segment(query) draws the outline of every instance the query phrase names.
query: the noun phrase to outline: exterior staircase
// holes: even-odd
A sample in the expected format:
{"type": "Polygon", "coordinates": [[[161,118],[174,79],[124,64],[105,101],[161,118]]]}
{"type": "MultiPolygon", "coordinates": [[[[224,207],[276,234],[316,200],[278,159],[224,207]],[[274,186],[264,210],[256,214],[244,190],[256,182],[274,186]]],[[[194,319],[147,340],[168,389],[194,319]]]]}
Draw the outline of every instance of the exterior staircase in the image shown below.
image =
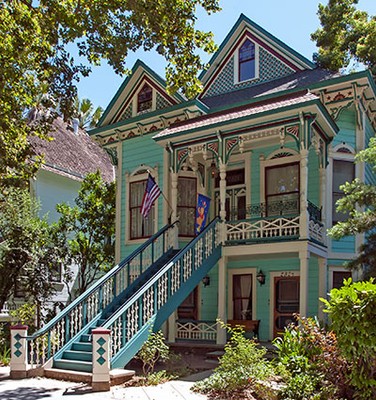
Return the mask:
{"type": "Polygon", "coordinates": [[[147,339],[151,330],[156,331],[170,315],[183,301],[221,257],[220,224],[216,218],[200,234],[181,250],[175,250],[173,244],[177,236],[175,224],[166,226],[110,271],[39,331],[29,338],[29,364],[33,367],[44,364],[46,371],[70,371],[70,374],[86,375],[92,373],[92,330],[98,327],[111,330],[111,369],[124,367],[135,355],[147,339]]]}

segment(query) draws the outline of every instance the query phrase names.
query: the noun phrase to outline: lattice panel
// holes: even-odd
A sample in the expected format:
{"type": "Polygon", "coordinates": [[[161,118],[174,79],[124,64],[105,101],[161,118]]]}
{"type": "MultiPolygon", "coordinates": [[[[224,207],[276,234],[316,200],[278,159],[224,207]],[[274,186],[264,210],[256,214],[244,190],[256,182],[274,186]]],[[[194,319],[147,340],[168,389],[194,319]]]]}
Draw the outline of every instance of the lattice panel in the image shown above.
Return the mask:
{"type": "Polygon", "coordinates": [[[156,109],[163,109],[168,107],[171,106],[170,102],[167,101],[163,96],[158,93],[157,92],[156,99],[156,109]]]}
{"type": "Polygon", "coordinates": [[[122,114],[118,120],[121,121],[119,120],[124,120],[128,119],[132,117],[132,103],[129,104],[129,105],[122,114]]]}
{"type": "Polygon", "coordinates": [[[241,89],[274,79],[288,75],[295,71],[289,67],[274,56],[260,47],[259,50],[259,78],[248,82],[236,84],[234,82],[234,57],[231,57],[227,64],[208,90],[204,97],[210,97],[236,90],[241,89]]]}

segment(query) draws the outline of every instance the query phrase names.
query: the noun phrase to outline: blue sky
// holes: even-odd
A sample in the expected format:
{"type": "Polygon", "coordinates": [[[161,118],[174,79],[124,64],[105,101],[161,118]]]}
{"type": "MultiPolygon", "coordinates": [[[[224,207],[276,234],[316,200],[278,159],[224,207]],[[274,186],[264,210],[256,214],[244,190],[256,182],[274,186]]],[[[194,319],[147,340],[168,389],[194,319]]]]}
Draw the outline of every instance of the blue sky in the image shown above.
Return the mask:
{"type": "MultiPolygon", "coordinates": [[[[269,32],[310,60],[312,59],[312,54],[317,50],[314,44],[310,39],[310,35],[320,26],[317,14],[318,4],[327,2],[323,0],[264,0],[260,1],[250,0],[220,0],[221,12],[208,16],[204,11],[199,10],[198,14],[197,28],[213,32],[215,41],[219,45],[242,13],[269,32]]],[[[81,80],[78,85],[79,98],[89,98],[95,106],[106,108],[119,87],[125,78],[118,76],[105,62],[99,67],[95,67],[90,76],[81,80]]],[[[165,60],[154,52],[145,53],[140,51],[129,55],[127,65],[130,69],[138,58],[145,62],[160,75],[164,77],[165,60]]],[[[366,11],[372,15],[376,15],[376,0],[359,0],[358,8],[366,11]]],[[[211,55],[204,55],[204,61],[209,61],[211,55]]]]}

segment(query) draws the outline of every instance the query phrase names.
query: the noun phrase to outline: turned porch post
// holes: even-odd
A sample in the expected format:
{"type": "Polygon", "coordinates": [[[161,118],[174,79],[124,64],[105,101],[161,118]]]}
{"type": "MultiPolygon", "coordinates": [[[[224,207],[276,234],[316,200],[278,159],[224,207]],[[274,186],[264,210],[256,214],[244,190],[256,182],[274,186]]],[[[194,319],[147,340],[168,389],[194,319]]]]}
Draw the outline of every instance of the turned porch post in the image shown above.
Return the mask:
{"type": "Polygon", "coordinates": [[[299,297],[300,311],[299,309],[300,316],[305,317],[307,316],[308,306],[308,302],[309,280],[309,265],[310,253],[307,251],[303,251],[299,253],[300,263],[300,290],[299,297]]]}
{"type": "Polygon", "coordinates": [[[226,175],[227,165],[221,161],[219,163],[220,183],[219,182],[220,188],[220,215],[219,213],[220,219],[224,221],[226,218],[226,175]]]}
{"type": "Polygon", "coordinates": [[[300,172],[300,239],[308,239],[308,222],[309,220],[307,207],[308,205],[308,149],[301,149],[300,172]]]}

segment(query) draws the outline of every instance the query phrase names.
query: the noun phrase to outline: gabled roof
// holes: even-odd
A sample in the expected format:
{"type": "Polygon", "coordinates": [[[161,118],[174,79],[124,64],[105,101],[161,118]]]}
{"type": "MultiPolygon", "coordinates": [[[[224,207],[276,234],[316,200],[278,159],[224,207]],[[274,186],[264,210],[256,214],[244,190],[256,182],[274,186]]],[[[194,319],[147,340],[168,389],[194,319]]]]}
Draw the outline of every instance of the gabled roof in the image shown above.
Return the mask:
{"type": "Polygon", "coordinates": [[[137,60],[132,69],[130,75],[126,78],[109,104],[103,114],[98,124],[98,127],[104,126],[118,122],[130,104],[135,94],[146,82],[153,87],[162,98],[170,105],[174,105],[186,101],[186,100],[181,94],[177,93],[171,96],[167,93],[165,80],[163,79],[143,62],[139,60],[137,60]]]}
{"type": "Polygon", "coordinates": [[[310,61],[277,38],[258,25],[243,14],[241,14],[239,18],[214,55],[209,62],[209,68],[201,73],[200,78],[206,88],[213,77],[220,72],[217,70],[223,68],[229,56],[231,56],[235,50],[237,44],[242,36],[246,34],[261,46],[274,55],[286,64],[296,71],[316,68],[315,64],[310,61]]]}
{"type": "Polygon", "coordinates": [[[41,168],[59,175],[64,176],[74,180],[83,180],[88,173],[95,172],[99,169],[105,181],[110,182],[114,180],[114,170],[109,156],[105,150],[91,138],[90,138],[86,132],[80,129],[75,134],[73,131],[62,118],[57,118],[53,123],[50,135],[54,139],[50,142],[34,137],[30,138],[31,143],[36,154],[44,154],[45,163],[41,168]]]}

